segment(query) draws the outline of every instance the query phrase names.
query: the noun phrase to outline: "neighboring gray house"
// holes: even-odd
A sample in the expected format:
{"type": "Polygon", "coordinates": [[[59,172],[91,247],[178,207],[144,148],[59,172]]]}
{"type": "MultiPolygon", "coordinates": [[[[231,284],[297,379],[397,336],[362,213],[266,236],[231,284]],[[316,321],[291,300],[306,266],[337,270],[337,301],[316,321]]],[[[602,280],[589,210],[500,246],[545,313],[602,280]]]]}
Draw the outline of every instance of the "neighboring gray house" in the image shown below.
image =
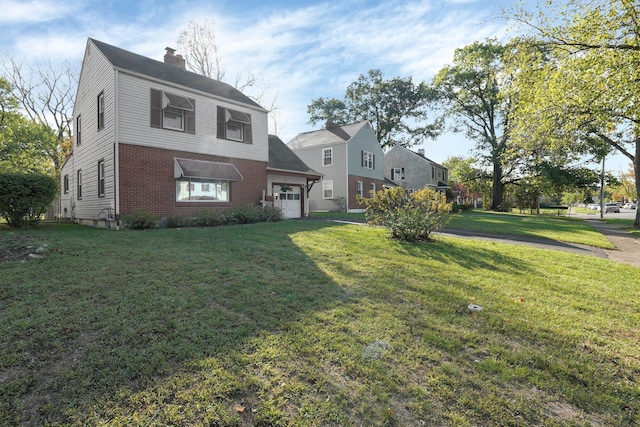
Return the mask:
{"type": "Polygon", "coordinates": [[[357,202],[357,195],[369,198],[371,190],[377,191],[383,188],[384,180],[384,154],[369,122],[363,121],[358,123],[340,126],[327,121],[325,129],[299,134],[288,143],[289,148],[308,166],[323,175],[323,180],[309,191],[309,211],[331,211],[339,208],[338,201],[342,201],[346,210],[350,212],[362,212],[366,206],[357,202]]]}
{"type": "Polygon", "coordinates": [[[384,174],[387,179],[399,186],[407,188],[414,191],[420,190],[426,187],[433,190],[440,191],[445,191],[448,187],[448,169],[424,156],[424,150],[420,149],[416,152],[400,146],[394,146],[385,153],[384,157],[385,169],[384,174]]]}
{"type": "Polygon", "coordinates": [[[267,168],[267,192],[263,204],[271,204],[280,209],[286,218],[297,218],[309,216],[308,194],[315,183],[321,180],[322,175],[308,167],[280,138],[274,135],[269,135],[269,160],[267,168]]]}

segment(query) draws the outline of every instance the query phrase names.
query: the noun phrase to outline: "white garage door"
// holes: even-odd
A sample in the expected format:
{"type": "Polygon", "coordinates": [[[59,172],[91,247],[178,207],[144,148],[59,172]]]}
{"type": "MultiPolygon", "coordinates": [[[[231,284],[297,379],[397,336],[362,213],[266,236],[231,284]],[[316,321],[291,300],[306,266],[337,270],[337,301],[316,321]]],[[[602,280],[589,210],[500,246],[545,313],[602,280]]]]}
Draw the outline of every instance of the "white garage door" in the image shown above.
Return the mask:
{"type": "Polygon", "coordinates": [[[275,200],[274,205],[281,209],[284,217],[289,218],[301,218],[301,187],[289,187],[286,192],[280,192],[281,188],[279,185],[273,188],[273,194],[278,194],[278,200],[275,200]]]}

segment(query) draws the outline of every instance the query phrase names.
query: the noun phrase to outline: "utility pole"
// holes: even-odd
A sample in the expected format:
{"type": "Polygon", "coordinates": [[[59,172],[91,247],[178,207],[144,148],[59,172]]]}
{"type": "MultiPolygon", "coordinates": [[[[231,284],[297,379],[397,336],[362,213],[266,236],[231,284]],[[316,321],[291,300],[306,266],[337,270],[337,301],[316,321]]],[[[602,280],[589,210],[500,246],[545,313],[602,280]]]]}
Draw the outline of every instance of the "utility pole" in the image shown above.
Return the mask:
{"type": "Polygon", "coordinates": [[[600,194],[600,218],[603,219],[604,211],[604,182],[605,166],[605,162],[606,154],[603,154],[602,165],[600,181],[600,187],[601,185],[600,194]]]}

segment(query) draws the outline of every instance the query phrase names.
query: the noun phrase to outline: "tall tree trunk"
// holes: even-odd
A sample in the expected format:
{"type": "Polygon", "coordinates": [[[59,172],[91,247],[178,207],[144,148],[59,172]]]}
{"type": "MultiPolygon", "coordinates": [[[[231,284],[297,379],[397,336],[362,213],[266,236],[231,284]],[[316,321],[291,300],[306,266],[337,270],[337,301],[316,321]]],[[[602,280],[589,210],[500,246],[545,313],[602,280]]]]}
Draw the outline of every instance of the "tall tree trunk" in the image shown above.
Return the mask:
{"type": "Polygon", "coordinates": [[[502,182],[502,168],[498,161],[494,161],[493,168],[493,180],[492,197],[492,201],[491,210],[496,211],[504,208],[503,205],[503,195],[504,185],[502,182]]]}

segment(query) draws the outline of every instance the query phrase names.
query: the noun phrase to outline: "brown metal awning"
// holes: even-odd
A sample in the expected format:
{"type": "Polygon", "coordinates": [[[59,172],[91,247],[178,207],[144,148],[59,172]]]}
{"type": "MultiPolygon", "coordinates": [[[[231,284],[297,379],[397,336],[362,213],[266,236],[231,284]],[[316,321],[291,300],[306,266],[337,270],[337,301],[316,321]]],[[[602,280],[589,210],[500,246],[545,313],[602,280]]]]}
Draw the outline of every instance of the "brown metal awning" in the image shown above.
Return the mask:
{"type": "Polygon", "coordinates": [[[226,109],[225,122],[227,122],[231,120],[247,124],[250,124],[251,122],[249,115],[245,114],[245,113],[229,109],[226,109]]]}
{"type": "Polygon", "coordinates": [[[188,98],[181,96],[165,92],[163,92],[164,100],[163,104],[163,108],[166,108],[168,106],[184,110],[190,111],[194,111],[194,105],[190,102],[188,98]]]}
{"type": "Polygon", "coordinates": [[[233,164],[196,160],[174,158],[174,178],[215,179],[229,181],[243,181],[243,177],[233,164]]]}

